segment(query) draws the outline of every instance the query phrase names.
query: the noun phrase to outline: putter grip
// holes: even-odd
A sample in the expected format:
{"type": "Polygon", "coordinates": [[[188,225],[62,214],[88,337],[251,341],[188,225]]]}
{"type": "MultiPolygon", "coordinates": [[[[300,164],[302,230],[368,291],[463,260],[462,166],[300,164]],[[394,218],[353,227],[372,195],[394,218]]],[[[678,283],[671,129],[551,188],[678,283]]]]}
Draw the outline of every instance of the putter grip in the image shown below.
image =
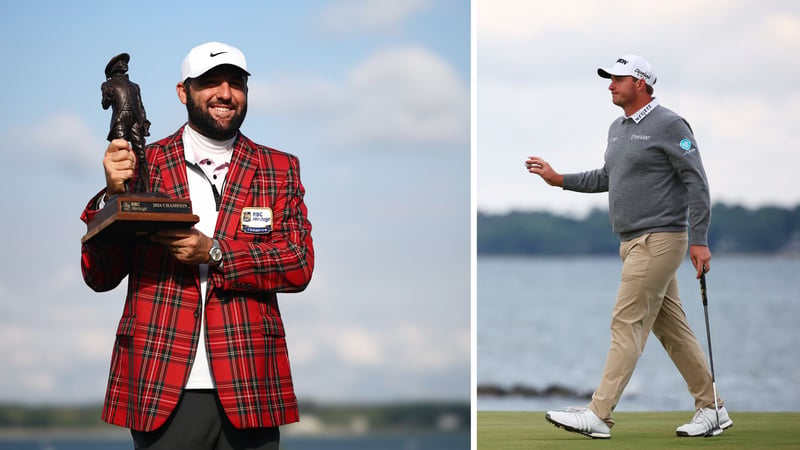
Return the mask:
{"type": "Polygon", "coordinates": [[[707,297],[705,272],[704,271],[701,275],[700,280],[702,302],[704,306],[707,306],[708,302],[707,297]]]}

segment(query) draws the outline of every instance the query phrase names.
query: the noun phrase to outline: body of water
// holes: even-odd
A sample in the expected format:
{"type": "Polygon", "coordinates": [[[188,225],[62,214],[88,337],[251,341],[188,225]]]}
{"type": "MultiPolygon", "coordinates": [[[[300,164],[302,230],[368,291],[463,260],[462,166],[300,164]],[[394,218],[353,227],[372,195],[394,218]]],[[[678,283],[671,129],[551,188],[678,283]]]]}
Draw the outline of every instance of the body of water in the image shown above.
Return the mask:
{"type": "MultiPolygon", "coordinates": [[[[555,384],[580,392],[592,392],[602,373],[610,338],[609,324],[620,276],[621,262],[617,257],[479,257],[477,264],[477,381],[479,385],[494,385],[509,388],[517,384],[542,389],[555,384]]],[[[730,411],[800,411],[800,258],[729,256],[718,256],[711,261],[712,270],[707,276],[712,345],[717,386],[730,411]]],[[[617,411],[670,410],[694,411],[694,404],[682,378],[652,333],[644,352],[618,406],[617,411]]],[[[588,401],[581,398],[506,396],[478,396],[478,410],[543,410],[586,405],[588,401]]],[[[694,269],[688,258],[678,271],[681,299],[690,324],[707,355],[707,344],[703,308],[694,269]]]]}

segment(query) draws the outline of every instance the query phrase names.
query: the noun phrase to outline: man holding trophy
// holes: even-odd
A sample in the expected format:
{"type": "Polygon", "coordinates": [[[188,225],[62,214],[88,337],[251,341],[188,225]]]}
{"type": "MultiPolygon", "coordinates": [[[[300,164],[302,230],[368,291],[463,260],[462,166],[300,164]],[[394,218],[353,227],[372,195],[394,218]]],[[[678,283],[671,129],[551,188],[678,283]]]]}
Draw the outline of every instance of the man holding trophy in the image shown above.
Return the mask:
{"type": "MultiPolygon", "coordinates": [[[[280,425],[298,421],[298,408],[291,377],[283,323],[275,294],[302,291],[310,281],[315,261],[297,157],[253,142],[239,131],[247,111],[248,73],[245,58],[239,49],[216,41],[192,48],[181,65],[181,81],[175,86],[179,100],[186,105],[189,121],[174,134],[145,147],[137,155],[135,137],[114,138],[114,120],[103,162],[107,186],[87,203],[81,218],[89,225],[106,203],[128,191],[156,193],[176,200],[189,201],[199,220],[195,225],[174,226],[83,242],[81,264],[84,281],[95,291],[111,291],[127,278],[127,294],[116,336],[103,415],[104,421],[131,429],[136,448],[161,449],[278,449],[280,425]]],[[[147,136],[147,126],[137,131],[147,136]]]]}

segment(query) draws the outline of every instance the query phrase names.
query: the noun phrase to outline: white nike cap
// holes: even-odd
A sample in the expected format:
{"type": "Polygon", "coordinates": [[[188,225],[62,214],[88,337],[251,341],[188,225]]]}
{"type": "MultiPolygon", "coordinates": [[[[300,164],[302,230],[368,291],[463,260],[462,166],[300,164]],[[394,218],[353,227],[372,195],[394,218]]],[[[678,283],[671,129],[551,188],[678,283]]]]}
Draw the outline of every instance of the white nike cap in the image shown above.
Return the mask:
{"type": "Polygon", "coordinates": [[[232,65],[241,69],[249,76],[250,74],[247,70],[246,62],[244,54],[237,48],[223,43],[215,42],[208,42],[195,47],[191,49],[184,59],[181,65],[181,81],[184,82],[189,78],[197,78],[213,68],[222,65],[232,65]]]}
{"type": "Polygon", "coordinates": [[[612,76],[632,76],[639,79],[644,79],[647,85],[653,86],[656,82],[657,78],[653,70],[651,65],[647,60],[640,56],[631,54],[627,54],[619,58],[611,68],[606,69],[602,68],[598,68],[597,72],[600,77],[609,79],[612,76]]]}

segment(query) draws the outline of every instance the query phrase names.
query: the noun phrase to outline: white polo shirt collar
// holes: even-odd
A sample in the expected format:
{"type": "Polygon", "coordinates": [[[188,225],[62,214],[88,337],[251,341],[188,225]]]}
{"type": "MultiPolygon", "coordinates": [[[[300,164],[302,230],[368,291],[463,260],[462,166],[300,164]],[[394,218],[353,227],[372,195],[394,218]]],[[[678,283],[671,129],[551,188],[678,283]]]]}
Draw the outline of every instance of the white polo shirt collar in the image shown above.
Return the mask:
{"type": "Polygon", "coordinates": [[[637,124],[642,120],[659,105],[658,99],[654,97],[649,103],[633,114],[629,116],[625,116],[624,119],[632,119],[637,124]]]}

